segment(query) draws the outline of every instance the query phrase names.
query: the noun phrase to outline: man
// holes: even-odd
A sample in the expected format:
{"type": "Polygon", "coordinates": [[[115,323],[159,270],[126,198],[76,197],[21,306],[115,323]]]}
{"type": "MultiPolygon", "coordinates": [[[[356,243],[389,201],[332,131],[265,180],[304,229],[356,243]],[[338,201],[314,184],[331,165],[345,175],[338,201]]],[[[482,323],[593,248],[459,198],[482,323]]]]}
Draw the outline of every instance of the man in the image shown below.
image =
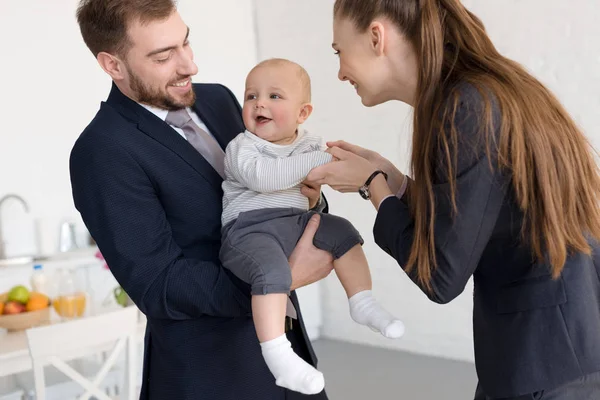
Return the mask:
{"type": "MultiPolygon", "coordinates": [[[[73,148],[70,161],[71,179],[75,204],[116,278],[147,318],[142,399],[213,400],[297,399],[305,398],[327,399],[324,392],[314,396],[305,396],[279,388],[264,363],[250,314],[249,288],[221,267],[219,260],[223,149],[234,136],[244,130],[239,105],[230,91],[222,85],[192,85],[190,78],[198,72],[187,38],[190,31],[178,13],[172,0],[81,0],[77,15],[83,38],[100,65],[114,80],[111,93],[73,148]]],[[[332,268],[332,256],[313,247],[312,240],[319,221],[314,219],[290,258],[294,289],[327,276],[332,268]]],[[[292,291],[290,313],[298,316],[288,324],[288,337],[298,355],[315,366],[316,360],[304,328],[296,297],[292,291]]],[[[320,188],[305,187],[304,192],[314,205],[320,197],[320,188]]]]}

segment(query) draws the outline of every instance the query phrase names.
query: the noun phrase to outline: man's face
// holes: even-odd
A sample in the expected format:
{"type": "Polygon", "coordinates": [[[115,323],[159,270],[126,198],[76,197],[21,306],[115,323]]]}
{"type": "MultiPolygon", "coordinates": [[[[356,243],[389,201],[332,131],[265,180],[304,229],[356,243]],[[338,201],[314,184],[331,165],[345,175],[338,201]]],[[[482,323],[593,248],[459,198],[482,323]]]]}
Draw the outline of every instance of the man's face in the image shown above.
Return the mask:
{"type": "Polygon", "coordinates": [[[189,30],[178,13],[175,12],[165,20],[153,21],[143,26],[139,21],[132,22],[128,30],[129,38],[132,44],[125,58],[124,62],[127,73],[122,84],[126,87],[126,94],[138,102],[169,110],[175,110],[191,106],[195,100],[195,95],[192,88],[191,77],[197,73],[198,69],[193,60],[193,53],[190,47],[188,39],[189,30]]]}

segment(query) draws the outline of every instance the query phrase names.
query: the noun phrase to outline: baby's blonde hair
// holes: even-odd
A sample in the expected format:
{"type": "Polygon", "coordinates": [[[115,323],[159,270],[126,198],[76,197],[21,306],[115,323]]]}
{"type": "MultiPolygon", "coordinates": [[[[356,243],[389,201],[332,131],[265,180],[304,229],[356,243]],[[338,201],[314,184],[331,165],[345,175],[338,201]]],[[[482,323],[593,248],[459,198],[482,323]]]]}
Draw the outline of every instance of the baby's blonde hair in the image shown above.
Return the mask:
{"type": "Polygon", "coordinates": [[[292,61],[286,59],[278,58],[272,58],[263,61],[258,64],[252,69],[251,73],[255,70],[262,67],[270,67],[289,66],[295,68],[297,73],[297,76],[302,86],[304,98],[306,102],[311,102],[311,80],[309,75],[307,71],[300,65],[292,61]]]}

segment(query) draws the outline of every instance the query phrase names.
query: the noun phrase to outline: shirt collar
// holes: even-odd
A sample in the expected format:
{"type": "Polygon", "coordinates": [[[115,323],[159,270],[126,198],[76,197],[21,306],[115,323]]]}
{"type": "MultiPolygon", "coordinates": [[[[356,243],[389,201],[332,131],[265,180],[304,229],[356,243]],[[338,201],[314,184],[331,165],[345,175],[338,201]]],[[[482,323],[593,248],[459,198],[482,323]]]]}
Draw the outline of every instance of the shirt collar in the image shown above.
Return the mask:
{"type": "Polygon", "coordinates": [[[168,113],[168,110],[163,109],[153,106],[145,104],[139,103],[137,104],[139,104],[155,115],[163,121],[165,121],[167,117],[168,113]]]}

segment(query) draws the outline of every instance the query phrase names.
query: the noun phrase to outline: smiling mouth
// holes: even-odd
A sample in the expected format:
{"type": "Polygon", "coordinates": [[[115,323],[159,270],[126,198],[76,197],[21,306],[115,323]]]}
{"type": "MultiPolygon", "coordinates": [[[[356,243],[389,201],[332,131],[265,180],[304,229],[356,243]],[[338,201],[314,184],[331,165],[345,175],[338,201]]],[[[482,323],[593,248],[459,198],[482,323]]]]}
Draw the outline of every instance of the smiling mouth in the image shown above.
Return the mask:
{"type": "Polygon", "coordinates": [[[190,79],[189,78],[182,81],[176,82],[170,85],[170,86],[177,87],[185,87],[190,83],[190,79]]]}
{"type": "Polygon", "coordinates": [[[259,116],[257,117],[256,118],[256,122],[259,124],[265,124],[271,121],[272,120],[268,118],[263,116],[259,116]]]}

